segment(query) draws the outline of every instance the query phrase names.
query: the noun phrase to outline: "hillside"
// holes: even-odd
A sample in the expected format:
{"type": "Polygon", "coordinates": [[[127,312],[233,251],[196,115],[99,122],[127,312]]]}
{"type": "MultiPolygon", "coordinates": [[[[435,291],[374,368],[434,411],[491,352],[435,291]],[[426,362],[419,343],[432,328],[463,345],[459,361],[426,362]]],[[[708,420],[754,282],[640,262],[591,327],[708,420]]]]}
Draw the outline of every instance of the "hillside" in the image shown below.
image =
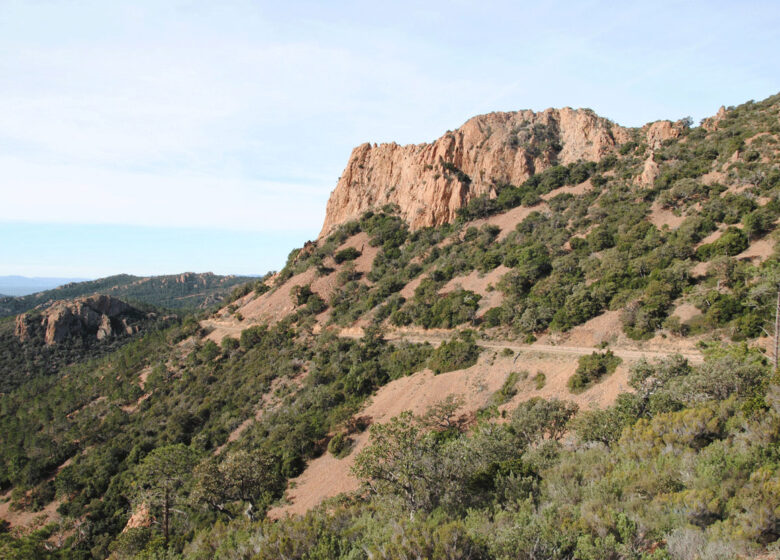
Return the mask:
{"type": "Polygon", "coordinates": [[[117,299],[106,296],[93,296],[70,300],[56,301],[43,310],[35,310],[20,315],[13,319],[0,319],[0,393],[7,392],[40,376],[55,375],[68,366],[114,352],[123,345],[151,330],[164,328],[179,321],[177,316],[162,316],[152,311],[139,309],[117,299]]]}
{"type": "Polygon", "coordinates": [[[511,558],[685,560],[771,556],[780,537],[780,408],[770,338],[780,283],[777,222],[780,217],[780,95],[723,110],[696,128],[684,120],[624,129],[585,110],[503,113],[478,117],[431,145],[359,147],[334,192],[321,237],[292,252],[283,271],[237,290],[224,307],[199,320],[191,318],[135,337],[121,348],[23,383],[0,398],[0,514],[13,531],[0,536],[3,557],[80,558],[511,558]],[[421,184],[438,172],[432,188],[421,184]]]}
{"type": "Polygon", "coordinates": [[[63,300],[98,294],[108,295],[127,301],[151,305],[166,309],[205,309],[218,303],[237,286],[253,280],[253,277],[220,276],[209,273],[184,273],[179,275],[140,277],[123,274],[90,281],[69,283],[56,288],[21,297],[0,296],[0,317],[15,315],[37,307],[50,305],[54,301],[63,300]]]}

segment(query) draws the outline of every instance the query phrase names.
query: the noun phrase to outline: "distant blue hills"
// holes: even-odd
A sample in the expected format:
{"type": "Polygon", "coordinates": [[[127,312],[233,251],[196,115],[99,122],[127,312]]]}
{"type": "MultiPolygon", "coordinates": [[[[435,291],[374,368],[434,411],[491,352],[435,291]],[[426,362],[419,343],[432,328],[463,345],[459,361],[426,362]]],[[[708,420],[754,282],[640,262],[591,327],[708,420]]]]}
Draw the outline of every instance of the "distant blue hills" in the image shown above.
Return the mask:
{"type": "Polygon", "coordinates": [[[49,290],[71,282],[80,282],[91,279],[87,278],[73,278],[51,277],[27,277],[15,275],[0,276],[0,293],[4,296],[15,296],[15,297],[27,295],[42,291],[49,290]]]}

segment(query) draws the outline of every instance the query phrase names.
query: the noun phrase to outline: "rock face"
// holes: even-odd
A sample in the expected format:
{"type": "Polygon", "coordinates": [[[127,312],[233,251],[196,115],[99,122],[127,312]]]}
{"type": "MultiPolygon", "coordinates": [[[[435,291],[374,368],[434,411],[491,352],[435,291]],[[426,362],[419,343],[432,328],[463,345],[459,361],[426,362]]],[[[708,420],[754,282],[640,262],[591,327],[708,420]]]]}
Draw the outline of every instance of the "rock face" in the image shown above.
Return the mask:
{"type": "Polygon", "coordinates": [[[22,341],[29,340],[35,332],[42,332],[45,343],[51,345],[76,336],[95,336],[99,341],[120,334],[131,334],[138,331],[137,325],[131,324],[134,320],[145,316],[146,314],[118,299],[103,295],[99,295],[68,301],[56,302],[41,313],[30,312],[19,315],[16,320],[15,334],[22,341]]]}
{"type": "Polygon", "coordinates": [[[661,147],[664,141],[679,137],[682,132],[682,125],[679,123],[673,123],[669,121],[656,121],[643,127],[648,146],[651,150],[655,150],[661,147]]]}
{"type": "Polygon", "coordinates": [[[721,106],[718,111],[714,116],[704,119],[701,124],[703,128],[708,131],[712,131],[717,130],[720,122],[726,117],[728,113],[725,106],[721,106]]]}
{"type": "Polygon", "coordinates": [[[433,143],[402,146],[394,143],[378,145],[364,144],[353,150],[349,162],[329,200],[321,236],[327,235],[337,225],[360,216],[366,210],[396,203],[412,229],[446,223],[453,219],[457,210],[474,197],[486,194],[494,196],[496,185],[508,183],[518,185],[534,174],[556,164],[567,164],[579,161],[597,161],[630,139],[630,131],[612,123],[589,110],[564,108],[546,110],[537,114],[531,111],[492,113],[475,117],[453,132],[447,133],[433,143]]]}

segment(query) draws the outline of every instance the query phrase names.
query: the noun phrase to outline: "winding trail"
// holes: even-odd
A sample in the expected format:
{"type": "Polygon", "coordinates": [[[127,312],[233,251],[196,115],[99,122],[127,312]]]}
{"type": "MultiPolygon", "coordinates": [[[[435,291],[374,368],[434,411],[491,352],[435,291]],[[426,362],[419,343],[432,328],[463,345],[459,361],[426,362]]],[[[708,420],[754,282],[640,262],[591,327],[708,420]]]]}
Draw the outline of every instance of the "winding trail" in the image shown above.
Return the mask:
{"type": "MultiPolygon", "coordinates": [[[[486,340],[477,338],[476,343],[481,347],[501,350],[507,348],[517,353],[535,352],[544,354],[564,356],[581,356],[604,349],[593,346],[574,346],[537,343],[525,344],[514,341],[490,339],[486,340]]],[[[704,359],[701,353],[693,349],[687,349],[683,351],[671,349],[667,350],[634,348],[616,345],[608,347],[615,355],[627,361],[636,361],[642,359],[658,359],[677,354],[681,355],[692,363],[702,363],[704,359]]],[[[405,341],[417,343],[429,343],[436,346],[452,337],[455,331],[425,331],[421,329],[395,329],[385,333],[385,339],[393,341],[405,341]]],[[[237,323],[230,321],[207,319],[200,322],[203,327],[213,329],[208,338],[219,342],[225,335],[239,337],[243,330],[253,325],[252,323],[237,323]]],[[[357,339],[363,336],[363,329],[345,328],[338,334],[344,337],[357,339]]]]}
{"type": "MultiPolygon", "coordinates": [[[[518,353],[538,352],[544,354],[567,356],[580,356],[604,349],[591,346],[576,346],[545,344],[523,344],[516,341],[476,339],[476,344],[482,347],[500,350],[506,348],[518,353]]],[[[651,350],[611,346],[607,347],[617,356],[627,361],[634,361],[642,359],[658,359],[677,354],[681,355],[692,363],[701,363],[705,360],[700,352],[693,350],[682,351],[670,350],[651,350]]],[[[435,346],[451,338],[452,333],[396,330],[385,334],[385,339],[421,343],[428,342],[435,346]]],[[[347,336],[353,338],[359,338],[360,334],[342,330],[341,336],[347,336]]]]}

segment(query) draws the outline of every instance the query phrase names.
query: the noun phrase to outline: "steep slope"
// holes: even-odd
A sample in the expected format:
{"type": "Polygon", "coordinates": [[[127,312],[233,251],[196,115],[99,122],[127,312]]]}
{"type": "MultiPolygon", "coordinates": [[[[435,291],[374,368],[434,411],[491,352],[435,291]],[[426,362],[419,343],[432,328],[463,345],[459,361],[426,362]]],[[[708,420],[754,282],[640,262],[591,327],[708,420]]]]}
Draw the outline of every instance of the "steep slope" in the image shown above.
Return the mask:
{"type": "MultiPolygon", "coordinates": [[[[334,229],[330,235],[292,254],[285,270],[272,281],[272,291],[235,302],[239,322],[224,312],[212,335],[215,341],[254,322],[265,322],[296,312],[302,324],[351,336],[360,335],[368,324],[382,325],[389,337],[438,344],[449,333],[431,327],[478,326],[490,343],[519,350],[523,367],[533,361],[527,357],[548,352],[560,362],[556,371],[547,371],[546,397],[571,398],[565,382],[577,366],[577,356],[606,344],[629,362],[680,352],[693,363],[700,361],[696,344],[705,340],[754,338],[761,333],[749,325],[769,322],[768,299],[761,299],[761,320],[753,312],[755,303],[736,304],[739,294],[760,293],[769,270],[755,269],[776,256],[772,234],[779,214],[777,184],[778,138],[776,128],[779,104],[774,100],[721,112],[696,130],[662,120],[631,132],[631,139],[598,163],[575,162],[549,168],[517,187],[501,187],[462,206],[438,228],[418,233],[407,231],[408,207],[377,209],[334,229]],[[325,311],[310,312],[296,303],[289,290],[306,286],[330,307],[325,311]],[[715,246],[732,223],[752,231],[746,238],[736,234],[734,249],[715,246]],[[351,247],[359,249],[360,266],[334,262],[334,256],[351,247]],[[719,280],[728,268],[741,270],[751,278],[740,285],[719,280]],[[536,341],[521,350],[512,340],[519,336],[536,341]],[[447,295],[457,296],[450,307],[440,307],[447,295]],[[371,247],[371,263],[367,268],[364,254],[371,247]]],[[[302,512],[339,488],[355,487],[347,464],[325,455],[299,479],[290,494],[293,503],[276,512],[302,512]]],[[[394,406],[411,406],[422,393],[443,394],[434,387],[440,379],[420,377],[413,391],[392,398],[394,406]]],[[[506,376],[491,363],[482,362],[476,369],[506,376]]],[[[466,380],[454,392],[467,395],[473,388],[466,380]]],[[[618,391],[598,403],[607,406],[618,391]]],[[[595,388],[578,398],[589,399],[595,388]]]]}

